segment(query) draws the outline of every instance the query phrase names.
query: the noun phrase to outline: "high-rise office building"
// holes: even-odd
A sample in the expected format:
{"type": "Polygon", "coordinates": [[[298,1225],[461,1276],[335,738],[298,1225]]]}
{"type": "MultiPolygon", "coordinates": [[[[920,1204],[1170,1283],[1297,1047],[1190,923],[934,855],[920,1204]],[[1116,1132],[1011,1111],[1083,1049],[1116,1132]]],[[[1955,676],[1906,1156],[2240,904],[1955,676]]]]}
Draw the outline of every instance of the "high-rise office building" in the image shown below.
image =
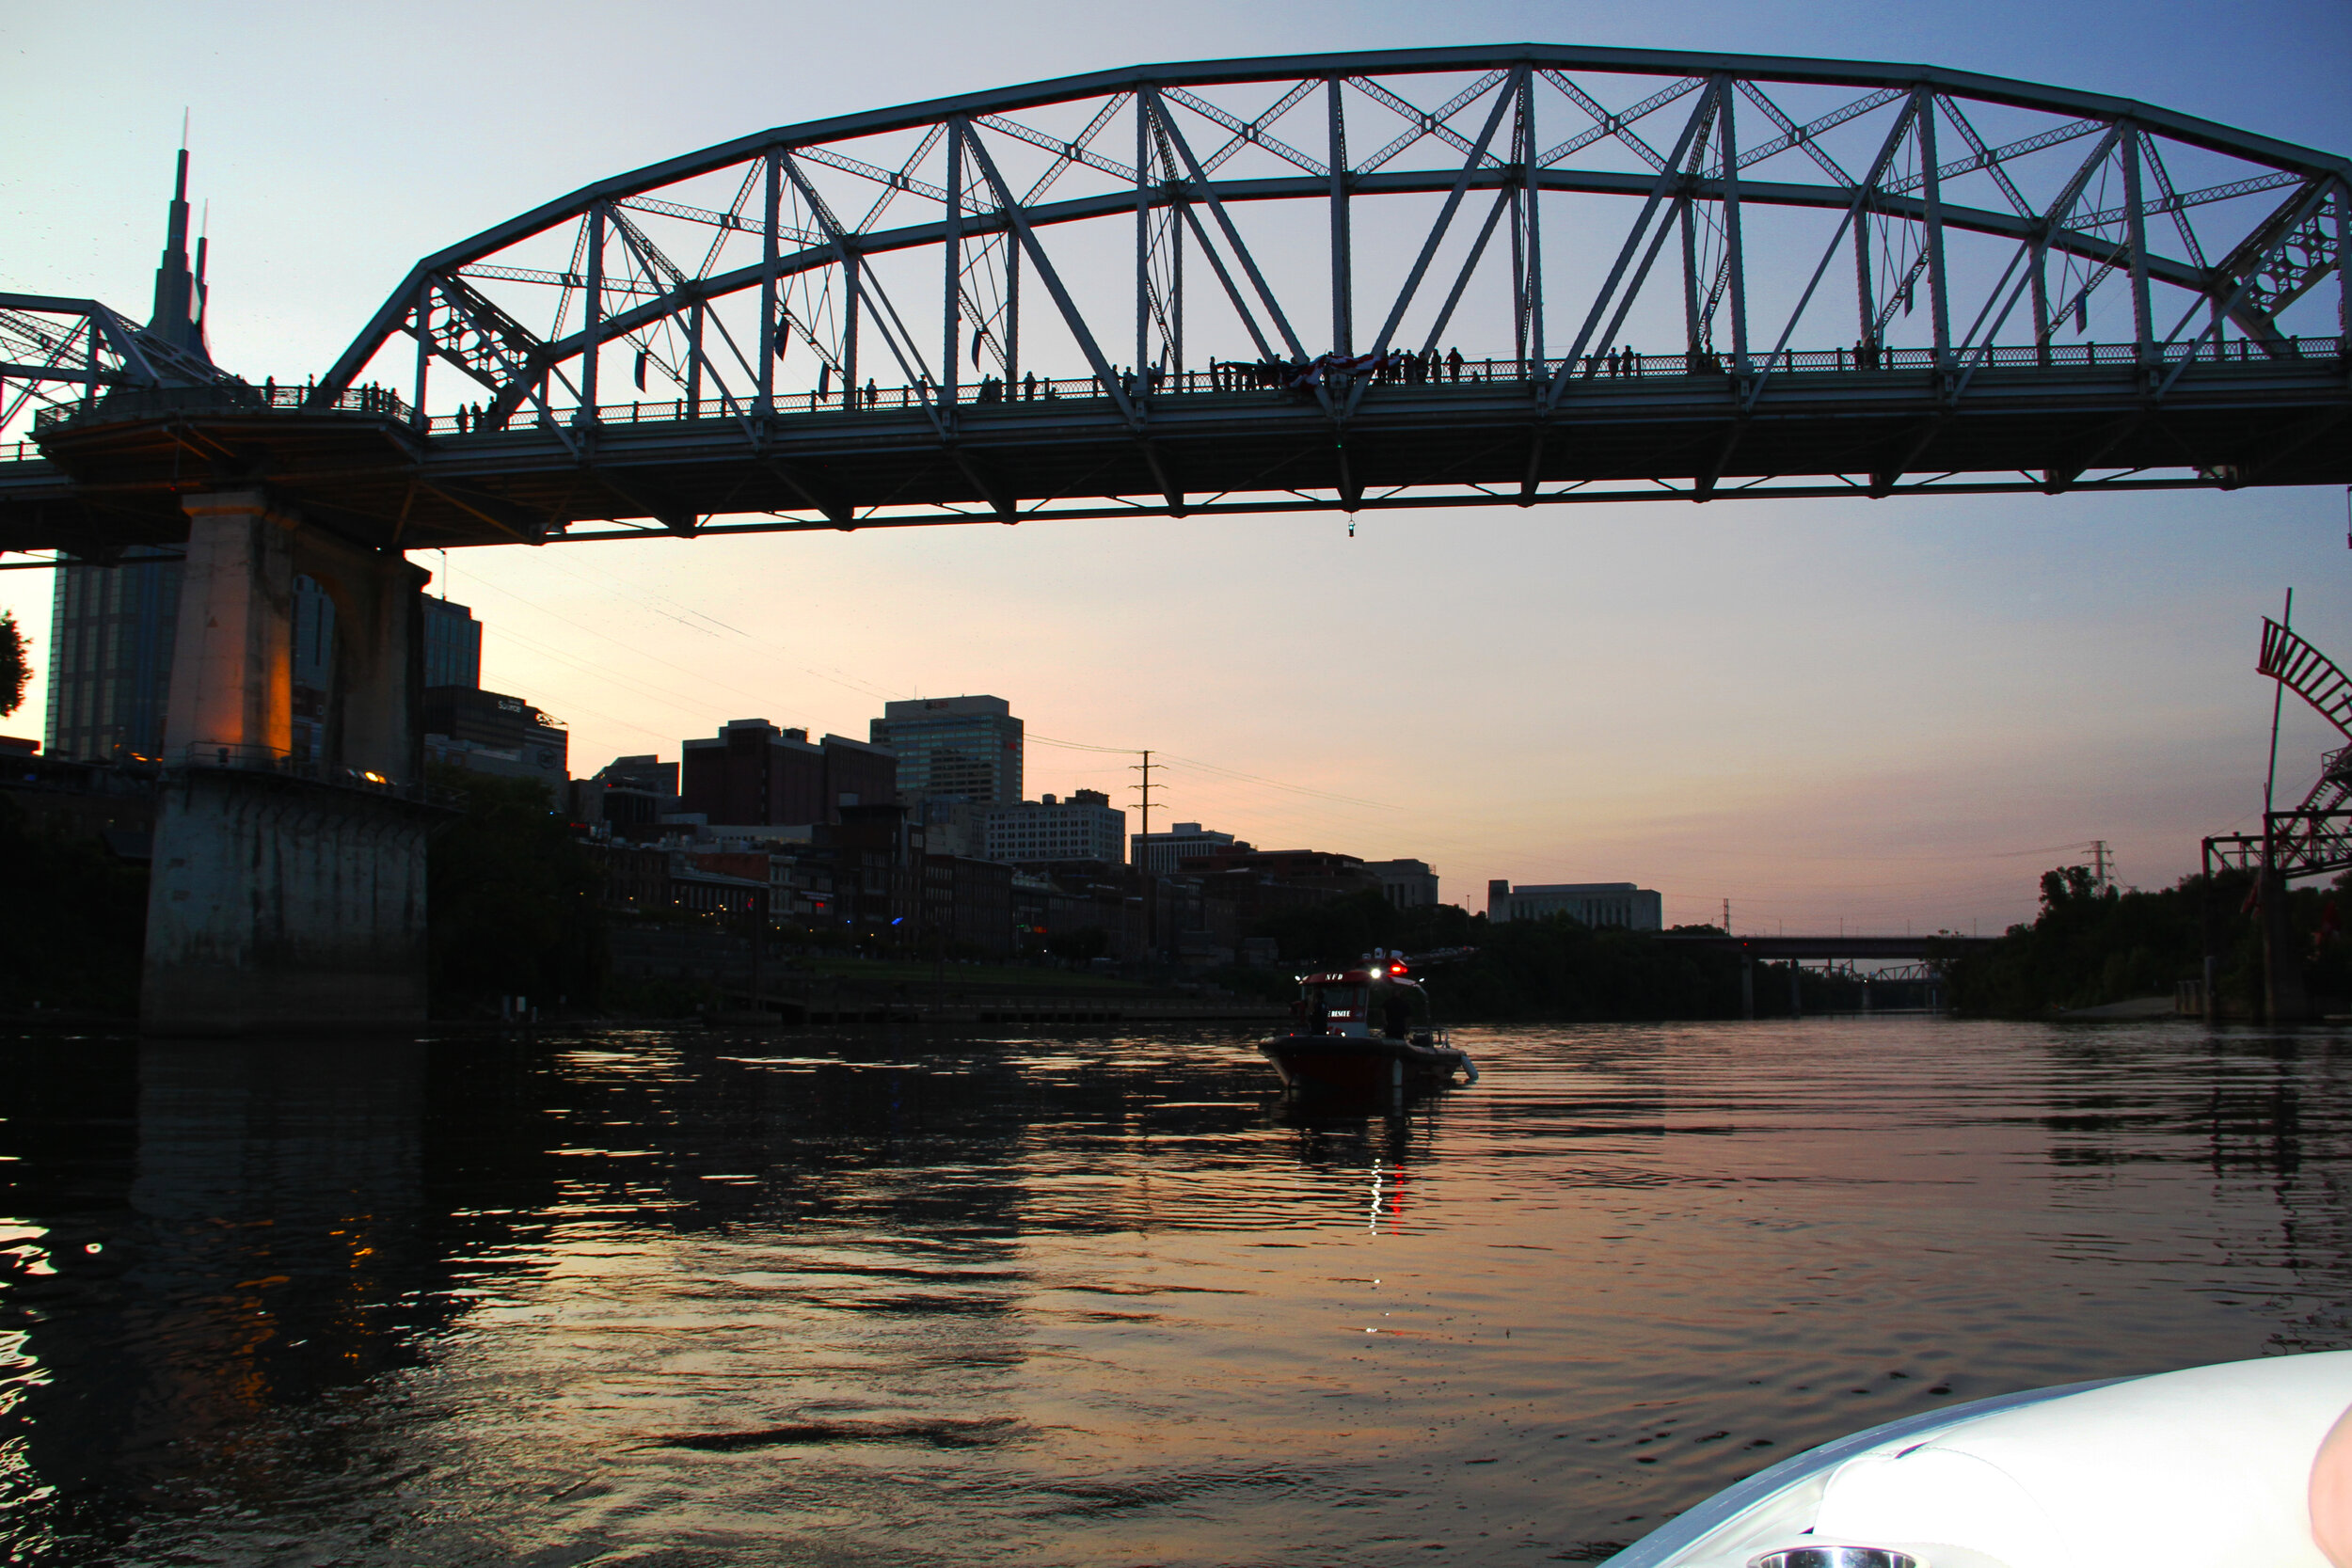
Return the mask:
{"type": "Polygon", "coordinates": [[[979,695],[886,703],[884,717],[869,721],[870,741],[897,753],[899,794],[910,800],[950,800],[979,805],[1011,805],[1023,800],[1024,727],[1003,698],[979,695]]]}
{"type": "MultiPolygon", "coordinates": [[[[97,761],[161,755],[184,569],[181,550],[164,546],[134,546],[113,566],[72,565],[56,571],[44,743],[50,753],[97,761]]],[[[336,693],[335,611],[332,598],[312,578],[296,576],[291,646],[292,751],[298,759],[323,759],[332,747],[336,693]]],[[[194,269],[188,264],[187,153],[183,150],[148,331],[185,354],[209,364],[204,328],[204,245],[199,238],[194,269]]],[[[425,609],[427,685],[479,685],[480,628],[466,607],[427,600],[425,609]]]]}
{"type": "Polygon", "coordinates": [[[335,608],[332,598],[307,576],[297,575],[294,579],[295,596],[292,657],[292,752],[298,760],[324,760],[327,756],[335,682],[335,608]]]}
{"type": "MultiPolygon", "coordinates": [[[[45,740],[49,752],[99,761],[160,755],[183,575],[181,550],[134,546],[116,566],[64,566],[56,571],[45,740]]],[[[155,276],[149,332],[172,347],[210,364],[203,323],[205,246],[199,238],[194,270],[189,267],[188,152],[183,148],[178,154],[175,194],[168,210],[167,240],[155,276]]]]}
{"type": "Polygon", "coordinates": [[[48,753],[103,762],[125,756],[154,757],[160,753],[183,567],[177,550],[134,546],[117,566],[64,566],[56,571],[51,637],[47,656],[48,690],[44,742],[48,753]]]}
{"type": "Polygon", "coordinates": [[[452,687],[480,688],[482,628],[469,607],[437,598],[423,598],[424,686],[428,688],[452,687]]]}

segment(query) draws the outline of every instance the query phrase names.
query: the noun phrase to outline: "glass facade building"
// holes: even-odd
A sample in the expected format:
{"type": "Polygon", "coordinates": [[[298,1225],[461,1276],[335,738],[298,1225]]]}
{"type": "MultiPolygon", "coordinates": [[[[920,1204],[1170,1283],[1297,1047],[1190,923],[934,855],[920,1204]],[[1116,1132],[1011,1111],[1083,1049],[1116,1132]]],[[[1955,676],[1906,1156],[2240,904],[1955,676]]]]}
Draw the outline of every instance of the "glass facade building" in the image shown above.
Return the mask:
{"type": "Polygon", "coordinates": [[[125,756],[154,757],[160,754],[183,568],[178,551],[135,546],[118,566],[65,566],[56,572],[51,639],[47,654],[49,681],[44,742],[48,753],[108,762],[125,756]]]}
{"type": "Polygon", "coordinates": [[[870,721],[870,742],[893,751],[898,760],[898,788],[908,800],[946,800],[979,805],[1013,805],[1023,800],[1024,726],[1004,699],[982,695],[887,703],[884,717],[870,721]]]}
{"type": "Polygon", "coordinates": [[[458,687],[480,688],[482,628],[469,607],[439,598],[423,598],[424,683],[425,688],[458,687]]]}

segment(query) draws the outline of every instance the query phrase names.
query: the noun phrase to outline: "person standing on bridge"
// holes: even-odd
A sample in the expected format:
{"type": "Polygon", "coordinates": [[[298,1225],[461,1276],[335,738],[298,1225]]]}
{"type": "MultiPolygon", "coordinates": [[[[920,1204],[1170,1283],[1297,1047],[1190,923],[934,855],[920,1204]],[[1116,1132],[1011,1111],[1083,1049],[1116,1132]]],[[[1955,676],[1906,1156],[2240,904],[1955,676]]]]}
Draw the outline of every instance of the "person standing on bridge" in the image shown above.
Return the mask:
{"type": "Polygon", "coordinates": [[[1449,380],[1454,383],[1461,382],[1465,361],[1457,346],[1452,346],[1445,358],[1449,380]]]}

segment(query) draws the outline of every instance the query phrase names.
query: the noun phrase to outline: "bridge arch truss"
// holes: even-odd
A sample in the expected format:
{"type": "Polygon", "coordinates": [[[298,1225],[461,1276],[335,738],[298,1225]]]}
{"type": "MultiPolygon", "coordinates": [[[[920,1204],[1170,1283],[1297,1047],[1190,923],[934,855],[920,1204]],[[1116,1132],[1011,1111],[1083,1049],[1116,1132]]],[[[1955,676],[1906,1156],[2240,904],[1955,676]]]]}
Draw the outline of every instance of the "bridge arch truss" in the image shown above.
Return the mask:
{"type": "Polygon", "coordinates": [[[1521,45],[1148,66],[777,128],[590,185],[418,262],[307,398],[326,410],[371,380],[399,389],[429,504],[400,503],[417,544],[1136,514],[2331,482],[2352,479],[2345,432],[2352,162],[2129,101],[1922,66],[1521,45]]]}

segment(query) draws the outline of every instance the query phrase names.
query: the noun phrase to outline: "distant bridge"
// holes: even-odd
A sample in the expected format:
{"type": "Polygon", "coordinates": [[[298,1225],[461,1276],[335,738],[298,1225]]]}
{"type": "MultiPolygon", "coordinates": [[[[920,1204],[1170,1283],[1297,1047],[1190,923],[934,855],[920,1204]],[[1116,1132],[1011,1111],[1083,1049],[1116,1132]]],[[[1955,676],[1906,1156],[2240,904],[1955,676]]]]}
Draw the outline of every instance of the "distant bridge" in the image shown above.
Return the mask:
{"type": "MultiPolygon", "coordinates": [[[[1742,1016],[1756,1018],[1755,966],[1758,961],[1788,963],[1788,1013],[1793,1016],[1803,1012],[1800,969],[1805,959],[1822,960],[1828,963],[1897,960],[1899,968],[1859,976],[1867,982],[1925,983],[1928,1008],[1938,1010],[1945,964],[1953,958],[1989,946],[1995,939],[1940,933],[1926,936],[1809,935],[1729,935],[1708,932],[1666,932],[1659,940],[1708,951],[1736,953],[1741,957],[1742,1016]]],[[[1866,984],[1863,1006],[1867,1009],[1869,993],[1866,984]]]]}
{"type": "Polygon", "coordinates": [[[419,261],[333,366],[301,387],[243,381],[89,299],[0,298],[0,434],[31,438],[0,450],[0,549],[107,550],[186,537],[185,495],[259,487],[308,521],[375,548],[1143,515],[2352,483],[2344,253],[2352,162],[2141,103],[1930,67],[1522,44],[1141,67],[774,129],[593,184],[419,261]]]}
{"type": "Polygon", "coordinates": [[[1716,951],[1736,952],[1753,959],[1764,961],[1801,961],[1808,959],[1837,961],[1917,960],[1952,957],[1989,946],[1996,939],[1940,933],[1927,936],[1759,935],[1724,935],[1709,933],[1664,933],[1660,940],[1716,951]]]}

